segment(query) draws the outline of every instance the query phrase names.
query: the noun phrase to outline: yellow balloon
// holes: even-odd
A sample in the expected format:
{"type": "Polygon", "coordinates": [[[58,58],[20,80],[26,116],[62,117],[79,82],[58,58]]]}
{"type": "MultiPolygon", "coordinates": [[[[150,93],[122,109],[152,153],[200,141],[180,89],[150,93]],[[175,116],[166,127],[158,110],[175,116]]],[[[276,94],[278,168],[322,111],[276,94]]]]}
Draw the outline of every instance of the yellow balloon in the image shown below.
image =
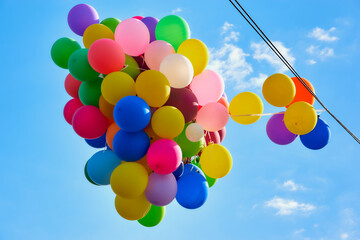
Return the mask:
{"type": "Polygon", "coordinates": [[[181,133],[185,125],[185,122],[183,114],[175,107],[171,106],[164,106],[156,110],[152,117],[151,122],[152,128],[155,133],[160,137],[163,138],[172,139],[177,136],[181,133]]]}
{"type": "Polygon", "coordinates": [[[200,159],[201,168],[206,175],[212,178],[221,178],[227,175],[230,171],[232,167],[232,158],[230,152],[223,146],[219,144],[210,144],[202,150],[202,153],[200,159]]]}
{"type": "Polygon", "coordinates": [[[123,97],[132,95],[135,96],[136,94],[135,87],[135,83],[133,79],[129,74],[122,72],[112,72],[105,77],[102,82],[101,89],[102,95],[107,102],[113,105],[117,105],[115,104],[123,97]]]}
{"type": "Polygon", "coordinates": [[[270,76],[266,79],[263,85],[262,90],[263,95],[266,101],[270,104],[277,107],[283,107],[289,105],[293,100],[294,99],[296,90],[295,85],[291,78],[284,74],[278,73],[270,76]]]}
{"type": "Polygon", "coordinates": [[[229,110],[231,118],[238,123],[243,124],[251,124],[259,120],[261,116],[236,116],[239,115],[262,114],[263,112],[263,105],[262,101],[259,96],[254,93],[250,92],[242,92],[235,96],[231,101],[229,106],[229,110]]]}
{"type": "Polygon", "coordinates": [[[201,41],[197,39],[187,39],[180,45],[177,51],[177,53],[181,54],[188,58],[192,64],[193,66],[194,72],[194,76],[195,76],[201,73],[206,67],[208,63],[209,59],[209,54],[207,46],[201,41]]]}
{"type": "Polygon", "coordinates": [[[114,34],[111,29],[106,26],[102,24],[93,24],[86,28],[86,29],[83,35],[83,41],[85,48],[87,48],[89,49],[92,44],[97,40],[101,39],[106,38],[114,40],[114,34]]]}
{"type": "Polygon", "coordinates": [[[109,119],[113,119],[113,115],[114,105],[113,105],[109,103],[104,99],[102,95],[101,94],[99,101],[99,108],[102,113],[103,113],[103,115],[109,119]]]}
{"type": "Polygon", "coordinates": [[[119,215],[124,218],[128,220],[137,220],[143,218],[149,211],[151,207],[150,203],[146,198],[144,194],[132,199],[128,199],[117,196],[115,198],[115,207],[119,215]]]}
{"type": "Polygon", "coordinates": [[[317,114],[313,106],[306,102],[301,101],[293,103],[289,106],[285,112],[284,117],[284,121],[285,125],[289,131],[295,134],[299,135],[303,135],[308,133],[314,129],[316,125],[317,121],[317,114]]]}
{"type": "Polygon", "coordinates": [[[136,92],[139,97],[143,99],[147,102],[149,106],[154,107],[160,107],[164,105],[168,99],[170,94],[170,85],[168,80],[164,74],[158,71],[154,70],[148,70],[143,72],[137,77],[135,85],[136,92]]]}
{"type": "Polygon", "coordinates": [[[113,171],[111,175],[110,182],[111,187],[115,194],[121,197],[126,198],[135,198],[143,194],[147,186],[148,182],[148,172],[142,164],[135,162],[123,162],[113,171]]]}

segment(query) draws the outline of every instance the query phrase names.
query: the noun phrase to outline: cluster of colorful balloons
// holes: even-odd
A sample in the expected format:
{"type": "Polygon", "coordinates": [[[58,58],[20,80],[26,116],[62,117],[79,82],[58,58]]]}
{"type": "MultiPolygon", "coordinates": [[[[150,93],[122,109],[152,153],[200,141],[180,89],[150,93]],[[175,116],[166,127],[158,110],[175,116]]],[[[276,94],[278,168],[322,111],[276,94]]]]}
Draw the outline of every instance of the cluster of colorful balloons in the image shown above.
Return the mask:
{"type": "MultiPolygon", "coordinates": [[[[163,218],[166,206],[175,199],[184,208],[193,209],[201,207],[207,199],[208,190],[218,179],[227,175],[232,167],[232,158],[228,150],[220,144],[226,136],[225,126],[229,120],[229,103],[224,92],[224,81],[217,73],[206,68],[209,57],[208,49],[202,41],[190,38],[190,29],[185,20],[178,16],[170,15],[159,20],[153,17],[142,17],[138,16],[121,21],[115,18],[106,18],[100,22],[98,14],[94,8],[86,4],[79,4],[72,8],[68,15],[68,24],[73,32],[83,37],[84,49],[75,40],[66,37],[58,39],[52,46],[51,57],[60,68],[70,69],[65,81],[65,89],[72,98],[64,107],[64,118],[73,128],[75,132],[94,148],[104,148],[92,156],[85,165],[85,175],[90,182],[96,185],[110,185],[115,194],[115,206],[118,213],[125,219],[136,220],[141,224],[149,227],[157,225],[163,218]]],[[[237,111],[241,108],[242,103],[237,101],[230,106],[237,111]]],[[[248,123],[257,117],[246,117],[241,120],[248,123]]]]}

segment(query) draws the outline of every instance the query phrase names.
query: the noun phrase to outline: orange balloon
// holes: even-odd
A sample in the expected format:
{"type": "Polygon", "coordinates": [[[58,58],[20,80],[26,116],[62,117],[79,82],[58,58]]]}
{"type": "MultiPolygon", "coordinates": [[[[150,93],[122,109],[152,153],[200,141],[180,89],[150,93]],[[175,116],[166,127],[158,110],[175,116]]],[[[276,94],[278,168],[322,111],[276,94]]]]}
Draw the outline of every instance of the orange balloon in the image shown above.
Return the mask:
{"type": "Polygon", "coordinates": [[[151,168],[149,166],[147,161],[146,154],[144,157],[137,161],[139,163],[143,165],[147,171],[149,175],[153,172],[151,168]]]}
{"type": "Polygon", "coordinates": [[[229,113],[229,104],[227,100],[226,101],[225,97],[221,97],[218,101],[218,103],[222,104],[227,110],[229,113]]]}
{"type": "Polygon", "coordinates": [[[151,126],[148,127],[143,130],[146,132],[150,139],[150,142],[151,144],[156,141],[162,138],[158,136],[153,130],[151,126]]]}
{"type": "Polygon", "coordinates": [[[106,141],[108,145],[111,149],[113,149],[112,144],[113,146],[112,142],[113,144],[113,139],[115,135],[120,129],[116,123],[114,121],[108,128],[106,134],[106,141]]]}
{"type": "Polygon", "coordinates": [[[101,95],[99,99],[99,108],[102,113],[103,113],[103,115],[110,119],[113,119],[113,115],[114,105],[113,105],[109,103],[104,99],[102,95],[101,95]]]}
{"type": "MultiPolygon", "coordinates": [[[[315,98],[296,77],[293,77],[291,78],[295,85],[296,91],[295,96],[293,100],[286,108],[292,104],[296,102],[303,101],[308,103],[311,105],[313,105],[315,101],[315,98]]],[[[302,78],[312,91],[315,93],[314,87],[313,86],[309,81],[304,78],[302,78]]]]}

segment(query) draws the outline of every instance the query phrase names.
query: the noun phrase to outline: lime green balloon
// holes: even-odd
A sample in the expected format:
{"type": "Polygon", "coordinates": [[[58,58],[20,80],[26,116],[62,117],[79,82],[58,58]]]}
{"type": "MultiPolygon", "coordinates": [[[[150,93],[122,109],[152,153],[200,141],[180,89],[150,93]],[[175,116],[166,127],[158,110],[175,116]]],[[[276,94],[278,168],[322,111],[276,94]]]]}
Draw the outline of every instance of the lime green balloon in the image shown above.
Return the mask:
{"type": "Polygon", "coordinates": [[[59,39],[53,44],[53,45],[51,49],[51,57],[55,64],[60,67],[66,69],[68,69],[68,63],[69,59],[72,54],[72,53],[81,48],[80,44],[73,39],[71,38],[64,37],[59,39]]]}
{"type": "Polygon", "coordinates": [[[185,126],[183,130],[178,136],[174,138],[174,140],[180,147],[182,151],[183,157],[191,157],[197,154],[205,145],[205,140],[203,137],[200,141],[196,142],[193,142],[187,139],[185,131],[189,124],[188,122],[185,126]]]}
{"type": "Polygon", "coordinates": [[[126,67],[120,72],[124,72],[128,74],[134,79],[140,74],[140,70],[138,65],[135,59],[128,55],[125,55],[125,65],[126,67]]]}
{"type": "Polygon", "coordinates": [[[102,78],[98,77],[96,80],[88,82],[82,82],[79,88],[79,97],[81,101],[84,105],[90,105],[94,106],[99,107],[99,101],[101,94],[101,90],[102,78]]]}
{"type": "Polygon", "coordinates": [[[93,69],[91,67],[88,61],[88,49],[78,49],[70,56],[68,64],[69,70],[72,76],[78,80],[81,81],[90,81],[96,79],[100,74],[93,69]]]}
{"type": "Polygon", "coordinates": [[[178,16],[174,15],[170,15],[161,19],[157,24],[155,30],[155,35],[157,40],[163,40],[169,43],[174,47],[174,48],[176,52],[178,48],[182,42],[190,38],[190,29],[186,21],[182,18],[178,16]]]}
{"type": "Polygon", "coordinates": [[[110,17],[111,18],[107,18],[101,21],[100,24],[102,24],[106,26],[111,29],[114,34],[117,26],[121,21],[119,19],[110,17]]]}
{"type": "Polygon", "coordinates": [[[87,180],[91,183],[95,185],[99,186],[99,185],[92,181],[88,174],[87,170],[87,166],[88,162],[87,162],[84,168],[84,173],[87,180]]]}
{"type": "MultiPolygon", "coordinates": [[[[209,188],[213,186],[216,183],[217,179],[213,178],[212,178],[208,176],[204,173],[205,176],[209,186],[209,188]]],[[[202,170],[201,167],[199,160],[199,157],[197,157],[196,160],[193,160],[192,163],[193,164],[197,166],[202,170]]]]}
{"type": "Polygon", "coordinates": [[[138,220],[139,223],[144,226],[149,227],[153,227],[159,224],[162,220],[165,214],[165,206],[158,206],[152,205],[148,213],[142,218],[138,220]]]}

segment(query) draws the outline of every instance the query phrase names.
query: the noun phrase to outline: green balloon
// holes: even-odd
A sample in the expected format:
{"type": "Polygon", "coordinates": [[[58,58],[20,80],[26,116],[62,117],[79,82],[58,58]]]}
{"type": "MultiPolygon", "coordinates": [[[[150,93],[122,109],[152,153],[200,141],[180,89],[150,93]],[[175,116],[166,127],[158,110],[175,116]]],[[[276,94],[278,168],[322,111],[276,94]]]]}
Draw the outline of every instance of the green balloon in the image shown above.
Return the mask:
{"type": "Polygon", "coordinates": [[[71,38],[64,37],[59,39],[53,44],[53,45],[51,49],[51,57],[55,64],[60,67],[66,69],[68,69],[68,63],[69,59],[72,54],[72,53],[81,48],[80,44],[75,41],[75,40],[71,38]]]}
{"type": "Polygon", "coordinates": [[[90,105],[94,106],[99,107],[99,99],[101,95],[101,84],[103,79],[99,77],[96,80],[87,82],[82,82],[79,88],[79,97],[81,101],[84,105],[90,105]]]}
{"type": "Polygon", "coordinates": [[[165,214],[165,207],[163,206],[159,206],[151,205],[151,207],[148,213],[142,218],[138,220],[139,223],[144,226],[149,227],[153,227],[159,224],[162,220],[165,214]]]}
{"type": "Polygon", "coordinates": [[[161,19],[157,24],[155,30],[155,35],[157,40],[163,40],[169,43],[174,47],[174,48],[176,52],[178,48],[182,42],[190,38],[190,30],[188,25],[186,21],[182,18],[178,16],[174,15],[170,15],[161,19]]]}
{"type": "Polygon", "coordinates": [[[101,21],[100,24],[102,24],[106,26],[111,29],[114,34],[115,32],[115,30],[117,26],[121,21],[119,19],[110,17],[111,18],[107,18],[101,21]]]}
{"type": "MultiPolygon", "coordinates": [[[[213,178],[212,178],[208,176],[204,173],[209,186],[209,188],[213,186],[216,183],[217,179],[213,178]]],[[[199,160],[200,160],[198,156],[197,158],[196,158],[192,161],[192,165],[193,164],[197,166],[202,170],[199,160]]]]}
{"type": "Polygon", "coordinates": [[[76,79],[80,81],[91,81],[95,79],[99,76],[99,73],[92,69],[88,61],[88,49],[78,49],[70,56],[68,64],[69,70],[72,76],[76,79]]]}
{"type": "Polygon", "coordinates": [[[200,141],[196,142],[193,142],[187,139],[185,131],[189,123],[186,123],[184,128],[182,132],[176,137],[175,137],[174,141],[179,145],[182,151],[183,157],[191,157],[199,153],[200,150],[204,147],[205,143],[205,139],[203,137],[200,141]]]}
{"type": "Polygon", "coordinates": [[[87,180],[91,183],[97,186],[99,186],[99,185],[92,181],[89,176],[87,172],[87,166],[88,162],[87,162],[84,168],[84,173],[87,180]]]}
{"type": "Polygon", "coordinates": [[[140,70],[138,65],[135,59],[128,55],[125,55],[125,65],[126,67],[120,72],[124,72],[128,74],[134,79],[140,74],[140,70]]]}

